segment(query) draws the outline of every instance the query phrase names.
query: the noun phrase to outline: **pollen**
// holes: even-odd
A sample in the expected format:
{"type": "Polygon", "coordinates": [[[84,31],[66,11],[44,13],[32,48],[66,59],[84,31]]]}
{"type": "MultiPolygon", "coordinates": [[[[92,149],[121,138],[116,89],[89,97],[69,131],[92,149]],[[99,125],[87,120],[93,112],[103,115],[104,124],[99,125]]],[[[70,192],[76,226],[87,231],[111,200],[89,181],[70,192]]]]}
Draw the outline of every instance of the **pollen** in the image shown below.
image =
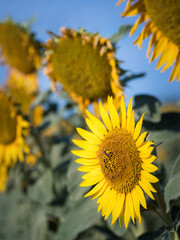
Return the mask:
{"type": "Polygon", "coordinates": [[[163,32],[163,34],[175,44],[180,47],[180,33],[179,29],[180,23],[180,1],[178,0],[172,0],[174,1],[168,0],[144,0],[145,5],[148,13],[151,19],[158,28],[159,30],[163,32]]]}
{"type": "Polygon", "coordinates": [[[105,136],[100,145],[98,154],[100,166],[103,173],[106,179],[109,183],[112,188],[120,193],[124,193],[126,194],[132,191],[132,190],[138,183],[140,179],[142,167],[142,161],[139,155],[139,152],[135,144],[132,134],[128,133],[127,129],[113,129],[105,136]]]}

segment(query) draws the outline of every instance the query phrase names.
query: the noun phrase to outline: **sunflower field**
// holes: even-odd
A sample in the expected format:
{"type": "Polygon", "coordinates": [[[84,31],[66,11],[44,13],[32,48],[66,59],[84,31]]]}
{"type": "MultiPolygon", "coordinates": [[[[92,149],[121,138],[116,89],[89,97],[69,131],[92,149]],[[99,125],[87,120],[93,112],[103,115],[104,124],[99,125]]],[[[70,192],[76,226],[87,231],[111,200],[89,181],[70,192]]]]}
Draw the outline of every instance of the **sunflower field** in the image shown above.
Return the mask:
{"type": "Polygon", "coordinates": [[[25,1],[2,1],[0,12],[0,240],[176,240],[180,240],[180,33],[180,0],[150,0],[84,1],[80,0],[58,1],[25,1]]]}

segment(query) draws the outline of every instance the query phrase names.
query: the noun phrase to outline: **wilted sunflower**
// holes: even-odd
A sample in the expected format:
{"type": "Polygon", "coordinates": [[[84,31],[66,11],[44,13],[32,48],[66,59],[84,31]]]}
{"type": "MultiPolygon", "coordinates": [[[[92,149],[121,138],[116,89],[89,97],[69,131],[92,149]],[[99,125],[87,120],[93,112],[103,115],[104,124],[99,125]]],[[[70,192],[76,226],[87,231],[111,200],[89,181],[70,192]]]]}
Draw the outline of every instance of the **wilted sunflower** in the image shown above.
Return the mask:
{"type": "Polygon", "coordinates": [[[72,140],[75,144],[84,150],[74,150],[72,153],[82,158],[76,160],[77,163],[84,164],[78,170],[87,173],[81,177],[85,180],[79,186],[95,186],[84,196],[87,197],[91,195],[92,200],[98,197],[97,203],[99,204],[98,211],[102,210],[102,215],[107,219],[112,211],[112,225],[119,217],[120,226],[122,226],[123,216],[124,214],[124,222],[126,229],[131,218],[134,223],[135,217],[139,223],[141,221],[140,208],[140,202],[145,209],[146,207],[146,202],[144,192],[148,194],[150,198],[154,199],[154,198],[151,192],[156,192],[151,183],[157,182],[159,180],[150,173],[157,170],[156,166],[151,163],[157,158],[151,154],[154,148],[152,142],[144,140],[148,132],[141,133],[140,135],[144,114],[135,126],[134,111],[132,108],[132,97],[130,101],[126,112],[124,97],[121,98],[120,109],[120,119],[113,103],[113,100],[109,96],[108,101],[108,106],[110,114],[110,118],[100,101],[99,107],[100,113],[104,124],[93,115],[87,111],[86,123],[92,132],[77,128],[78,133],[86,140],[72,140]]]}
{"type": "Polygon", "coordinates": [[[0,56],[2,63],[9,65],[10,77],[14,82],[15,80],[18,87],[22,85],[26,87],[28,92],[36,91],[38,87],[37,78],[37,71],[41,65],[41,60],[39,43],[35,40],[34,35],[30,33],[29,29],[23,25],[23,26],[15,23],[11,20],[6,20],[8,21],[0,22],[0,56]]]}
{"type": "MultiPolygon", "coordinates": [[[[141,48],[143,40],[151,35],[147,52],[147,57],[149,57],[152,48],[153,48],[151,57],[150,62],[154,60],[159,56],[160,56],[158,63],[156,68],[158,69],[163,66],[162,72],[168,69],[173,65],[173,69],[170,76],[169,81],[173,81],[175,79],[180,80],[180,19],[179,15],[180,9],[180,0],[172,0],[174,1],[166,0],[128,0],[125,11],[122,14],[123,17],[136,15],[140,14],[138,19],[132,28],[130,34],[131,35],[133,34],[141,23],[146,22],[146,24],[138,38],[136,40],[134,44],[138,44],[139,48],[141,48]]],[[[120,4],[126,0],[121,0],[117,3],[120,4]]]]}
{"type": "Polygon", "coordinates": [[[58,82],[62,84],[64,88],[79,105],[82,111],[84,111],[90,103],[94,103],[95,111],[98,112],[98,99],[102,99],[103,102],[106,102],[108,94],[114,97],[116,106],[123,94],[123,89],[119,81],[120,70],[118,66],[118,62],[115,57],[115,49],[109,40],[100,36],[99,34],[91,34],[81,29],[78,31],[71,29],[61,28],[62,36],[56,36],[48,41],[47,46],[47,67],[44,72],[50,77],[52,83],[58,82]]]}
{"type": "Polygon", "coordinates": [[[28,123],[22,119],[21,115],[17,115],[16,110],[13,104],[9,99],[4,93],[0,92],[0,114],[1,112],[0,122],[0,164],[5,164],[6,166],[10,166],[14,164],[19,158],[19,161],[23,161],[24,157],[24,152],[28,152],[29,149],[25,143],[23,135],[23,130],[24,128],[28,128],[28,123]]]}

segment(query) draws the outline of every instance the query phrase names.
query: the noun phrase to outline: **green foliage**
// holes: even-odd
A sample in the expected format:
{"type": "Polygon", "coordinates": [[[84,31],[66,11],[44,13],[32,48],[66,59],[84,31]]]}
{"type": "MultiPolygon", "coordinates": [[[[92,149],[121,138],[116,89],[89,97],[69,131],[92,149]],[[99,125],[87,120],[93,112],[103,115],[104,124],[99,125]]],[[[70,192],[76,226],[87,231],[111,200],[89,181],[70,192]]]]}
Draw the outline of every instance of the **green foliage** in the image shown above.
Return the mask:
{"type": "Polygon", "coordinates": [[[176,200],[179,196],[180,198],[180,191],[177,191],[177,186],[180,186],[180,155],[176,160],[172,169],[170,177],[168,182],[165,188],[165,199],[167,207],[167,211],[171,210],[170,209],[170,201],[172,200],[176,200]]]}
{"type": "Polygon", "coordinates": [[[129,33],[132,26],[133,25],[124,25],[120,26],[120,27],[117,33],[113,34],[109,39],[113,44],[115,44],[126,35],[129,33]]]}

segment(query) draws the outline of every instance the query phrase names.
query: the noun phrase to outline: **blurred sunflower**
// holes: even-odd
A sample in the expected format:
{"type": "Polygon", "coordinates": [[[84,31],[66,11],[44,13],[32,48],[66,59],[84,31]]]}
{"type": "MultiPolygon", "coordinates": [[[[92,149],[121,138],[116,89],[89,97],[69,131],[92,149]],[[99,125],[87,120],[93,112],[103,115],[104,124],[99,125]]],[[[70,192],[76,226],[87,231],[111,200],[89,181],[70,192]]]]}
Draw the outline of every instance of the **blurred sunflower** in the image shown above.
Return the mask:
{"type": "Polygon", "coordinates": [[[154,148],[152,142],[144,140],[148,132],[141,133],[140,135],[144,114],[135,126],[134,111],[132,108],[132,97],[128,105],[127,112],[125,106],[124,97],[121,98],[120,109],[120,119],[114,105],[112,98],[108,97],[108,105],[110,116],[110,118],[100,101],[99,108],[103,123],[90,113],[86,111],[88,118],[86,118],[86,123],[92,132],[77,128],[78,133],[86,140],[73,140],[73,142],[84,150],[74,150],[72,153],[82,158],[76,160],[77,163],[84,164],[78,170],[87,173],[81,177],[85,180],[79,186],[95,186],[84,196],[87,197],[91,195],[92,200],[98,197],[97,203],[99,204],[98,211],[102,210],[102,215],[107,219],[112,211],[112,224],[119,218],[120,227],[122,224],[124,214],[124,222],[126,229],[131,217],[133,222],[136,218],[138,222],[141,222],[140,207],[140,202],[145,209],[147,207],[144,192],[148,194],[150,198],[154,199],[152,193],[157,191],[150,184],[158,181],[158,179],[150,173],[157,170],[156,166],[151,163],[157,158],[151,154],[154,148]]]}
{"type": "MultiPolygon", "coordinates": [[[[30,91],[30,92],[26,90],[27,88],[27,86],[21,85],[23,84],[18,85],[16,80],[11,76],[7,81],[6,85],[7,85],[6,91],[7,90],[9,94],[15,102],[15,103],[19,105],[20,107],[21,112],[25,115],[29,115],[30,109],[30,107],[35,98],[35,93],[30,91]]],[[[18,75],[14,76],[17,77],[17,76],[18,75]]]]}
{"type": "Polygon", "coordinates": [[[12,81],[16,82],[17,86],[24,86],[28,92],[32,92],[38,90],[37,74],[37,70],[40,68],[41,64],[40,47],[39,43],[35,40],[34,36],[27,27],[15,23],[11,20],[7,19],[9,20],[0,23],[0,58],[2,63],[9,65],[9,74],[12,81]]]}
{"type": "MultiPolygon", "coordinates": [[[[141,23],[146,22],[146,24],[141,33],[134,43],[134,44],[138,44],[139,48],[141,48],[144,39],[151,35],[147,52],[147,56],[148,58],[153,47],[151,58],[150,56],[150,62],[154,60],[159,56],[160,56],[158,63],[156,68],[158,69],[163,66],[162,72],[168,69],[173,65],[173,69],[170,76],[169,81],[173,81],[175,79],[180,80],[180,19],[179,15],[180,9],[180,0],[174,0],[173,1],[167,0],[128,0],[125,11],[122,14],[123,17],[130,16],[141,14],[138,19],[132,28],[130,34],[131,35],[133,34],[141,23]]],[[[117,3],[120,4],[126,0],[121,0],[117,3]]]]}
{"type": "Polygon", "coordinates": [[[1,115],[0,122],[0,133],[1,131],[0,138],[0,164],[4,164],[8,167],[14,165],[19,158],[19,161],[23,161],[24,157],[23,151],[28,153],[29,149],[24,140],[23,131],[28,129],[29,125],[20,115],[17,115],[16,110],[12,102],[5,94],[0,91],[0,111],[1,115]]]}
{"type": "Polygon", "coordinates": [[[76,31],[73,29],[62,28],[61,30],[62,36],[56,36],[48,41],[46,48],[47,48],[47,65],[45,72],[50,78],[55,87],[56,81],[62,84],[64,88],[69,94],[79,105],[80,109],[84,112],[87,107],[90,103],[94,104],[95,111],[98,115],[98,99],[102,99],[103,102],[106,103],[107,97],[109,95],[113,96],[116,107],[123,93],[123,89],[120,83],[119,78],[120,70],[118,66],[118,62],[115,57],[115,49],[109,40],[100,36],[99,34],[91,34],[82,29],[76,31]]]}
{"type": "Polygon", "coordinates": [[[6,188],[6,183],[8,178],[7,175],[7,170],[8,170],[6,165],[5,164],[1,164],[0,162],[0,192],[4,192],[6,188]]]}

